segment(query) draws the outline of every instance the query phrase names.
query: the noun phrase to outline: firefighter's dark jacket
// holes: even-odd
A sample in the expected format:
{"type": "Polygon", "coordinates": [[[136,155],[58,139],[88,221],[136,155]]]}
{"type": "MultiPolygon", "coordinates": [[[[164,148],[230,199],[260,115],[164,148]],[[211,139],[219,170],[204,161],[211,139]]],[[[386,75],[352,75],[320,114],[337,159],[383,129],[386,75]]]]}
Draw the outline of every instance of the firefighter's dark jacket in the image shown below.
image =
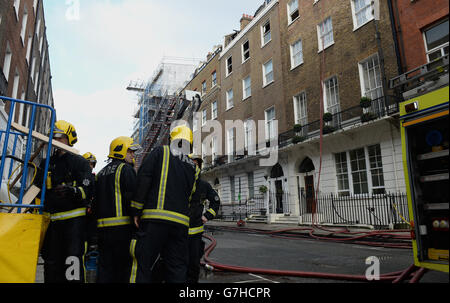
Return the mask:
{"type": "Polygon", "coordinates": [[[131,204],[132,212],[132,216],[138,216],[143,220],[160,220],[175,224],[179,224],[189,227],[189,208],[192,197],[195,192],[200,174],[200,170],[188,156],[184,155],[174,155],[170,150],[168,146],[156,147],[144,160],[138,171],[137,178],[137,184],[131,204]]]}
{"type": "Polygon", "coordinates": [[[215,218],[218,212],[220,205],[220,199],[217,193],[208,182],[200,179],[195,193],[194,194],[192,200],[190,212],[190,222],[189,235],[194,235],[202,233],[204,231],[203,226],[202,216],[205,216],[209,221],[215,218]],[[209,200],[209,206],[204,213],[205,200],[209,200]]]}
{"type": "MultiPolygon", "coordinates": [[[[94,190],[94,181],[88,161],[81,156],[69,153],[65,153],[61,156],[56,154],[51,157],[49,163],[49,174],[47,178],[47,189],[44,206],[44,212],[50,214],[52,221],[63,220],[86,215],[86,207],[92,198],[94,190]],[[61,185],[70,186],[76,188],[78,194],[73,196],[60,197],[55,193],[54,189],[61,185]]],[[[41,188],[45,164],[45,160],[43,160],[40,165],[35,181],[37,186],[41,188]]]]}
{"type": "Polygon", "coordinates": [[[96,183],[95,200],[93,210],[94,215],[97,220],[97,227],[101,228],[128,225],[132,223],[130,215],[130,205],[136,182],[136,173],[133,167],[129,164],[122,160],[115,159],[101,170],[96,177],[96,183]]]}

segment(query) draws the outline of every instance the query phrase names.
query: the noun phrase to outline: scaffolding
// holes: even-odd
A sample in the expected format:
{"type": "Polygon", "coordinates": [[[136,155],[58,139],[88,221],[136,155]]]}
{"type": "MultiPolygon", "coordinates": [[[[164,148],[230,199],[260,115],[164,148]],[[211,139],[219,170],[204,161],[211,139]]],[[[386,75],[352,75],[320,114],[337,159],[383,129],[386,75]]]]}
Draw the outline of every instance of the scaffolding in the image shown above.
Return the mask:
{"type": "Polygon", "coordinates": [[[194,59],[190,59],[173,57],[164,57],[153,74],[148,83],[140,81],[131,81],[126,90],[137,92],[139,102],[133,117],[135,120],[132,138],[143,147],[142,153],[137,156],[136,163],[139,168],[145,156],[155,147],[163,144],[167,144],[168,132],[173,121],[180,117],[180,113],[186,108],[186,99],[178,95],[180,91],[191,77],[199,62],[194,59]]]}

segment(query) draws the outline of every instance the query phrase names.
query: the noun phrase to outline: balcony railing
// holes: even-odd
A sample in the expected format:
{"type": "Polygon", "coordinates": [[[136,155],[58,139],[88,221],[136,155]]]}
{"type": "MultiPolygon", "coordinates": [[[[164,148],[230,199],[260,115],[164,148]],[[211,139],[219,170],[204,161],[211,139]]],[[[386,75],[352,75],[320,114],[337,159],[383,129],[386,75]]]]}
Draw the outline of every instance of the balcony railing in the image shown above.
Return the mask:
{"type": "MultiPolygon", "coordinates": [[[[394,96],[387,96],[372,100],[371,106],[369,108],[363,109],[360,105],[352,107],[332,115],[332,120],[329,122],[324,122],[324,134],[329,134],[337,130],[378,119],[398,113],[398,104],[394,96]]],[[[297,133],[292,129],[279,135],[279,148],[285,147],[296,140],[304,141],[316,137],[320,136],[320,126],[321,120],[318,120],[302,126],[301,132],[297,133]]]]}
{"type": "MultiPolygon", "coordinates": [[[[332,120],[328,123],[324,122],[324,134],[328,134],[341,129],[375,120],[398,113],[399,109],[396,97],[392,96],[388,96],[372,100],[370,108],[362,108],[360,105],[352,107],[332,115],[332,120]]],[[[305,141],[320,136],[320,119],[313,122],[302,126],[301,131],[297,133],[292,129],[279,135],[278,142],[278,147],[281,148],[288,146],[290,144],[296,143],[295,140],[305,141]]],[[[255,155],[248,155],[248,151],[239,152],[232,156],[225,155],[216,157],[214,163],[209,162],[205,162],[203,166],[204,171],[208,171],[223,165],[234,163],[240,160],[256,156],[256,157],[260,156],[260,152],[257,148],[255,155]]],[[[270,146],[267,141],[266,147],[270,146]]]]}

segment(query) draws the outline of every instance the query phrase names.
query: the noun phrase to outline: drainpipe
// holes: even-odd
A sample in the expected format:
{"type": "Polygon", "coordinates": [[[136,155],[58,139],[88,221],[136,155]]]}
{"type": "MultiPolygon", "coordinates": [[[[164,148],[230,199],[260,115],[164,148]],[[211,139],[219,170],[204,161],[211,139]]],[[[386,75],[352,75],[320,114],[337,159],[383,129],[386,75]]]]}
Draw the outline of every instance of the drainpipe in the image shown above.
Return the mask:
{"type": "Polygon", "coordinates": [[[398,36],[396,26],[396,18],[394,17],[393,4],[393,0],[388,0],[389,16],[390,14],[391,26],[392,33],[394,40],[394,47],[397,59],[398,73],[400,75],[404,73],[402,58],[400,55],[399,37],[398,36]]]}

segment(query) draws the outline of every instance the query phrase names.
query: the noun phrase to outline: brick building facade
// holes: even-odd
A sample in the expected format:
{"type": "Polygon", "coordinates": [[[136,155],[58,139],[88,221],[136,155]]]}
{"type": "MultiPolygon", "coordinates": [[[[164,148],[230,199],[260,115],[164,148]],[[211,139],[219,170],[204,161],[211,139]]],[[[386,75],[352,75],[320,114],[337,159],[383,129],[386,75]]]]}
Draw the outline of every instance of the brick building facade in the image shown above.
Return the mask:
{"type": "MultiPolygon", "coordinates": [[[[430,1],[381,1],[359,0],[332,1],[328,0],[274,0],[265,2],[253,16],[243,15],[240,30],[225,37],[225,43],[218,60],[210,66],[219,66],[218,86],[213,95],[207,90],[201,112],[206,108],[207,115],[200,115],[200,121],[214,119],[221,123],[222,129],[221,145],[203,141],[210,133],[210,129],[202,129],[202,155],[206,147],[213,157],[206,156],[203,177],[215,185],[225,203],[247,202],[267,209],[267,220],[271,222],[288,218],[292,222],[308,222],[311,218],[311,204],[316,192],[351,197],[358,204],[358,196],[405,192],[397,105],[387,81],[396,76],[409,65],[426,60],[427,52],[448,51],[448,39],[429,50],[424,49],[424,30],[448,22],[448,6],[437,0],[438,9],[430,6],[427,13],[409,11],[413,5],[417,10],[430,1]],[[277,162],[270,166],[261,166],[259,160],[265,157],[262,152],[267,151],[266,141],[272,137],[278,137],[277,162]],[[241,154],[236,134],[226,129],[226,121],[244,121],[244,150],[241,154]],[[217,117],[212,115],[211,102],[217,99],[217,117]],[[258,143],[255,154],[249,153],[249,142],[258,143]],[[364,109],[361,103],[362,97],[367,97],[372,101],[364,109]],[[256,129],[259,120],[263,121],[263,138],[259,135],[260,128],[256,129]],[[333,119],[329,122],[321,120],[324,113],[329,113],[333,119]],[[268,193],[258,195],[260,186],[268,188],[268,193]],[[278,121],[278,129],[274,135],[273,121],[278,121]],[[407,18],[394,23],[396,16],[407,18]],[[257,124],[246,124],[250,119],[257,124]],[[398,33],[403,26],[403,36],[398,33]]],[[[200,89],[211,70],[195,75],[188,89],[200,89]]]]}
{"type": "MultiPolygon", "coordinates": [[[[0,55],[1,79],[4,89],[2,95],[10,97],[54,106],[51,85],[51,77],[48,50],[48,45],[46,37],[44,11],[42,0],[5,0],[1,2],[0,21],[0,55]]],[[[15,110],[15,121],[28,127],[31,109],[21,103],[15,110]]],[[[50,122],[47,112],[37,111],[37,122],[34,127],[42,132],[50,122]]],[[[9,113],[9,104],[5,104],[4,113],[9,113]]]]}
{"type": "Polygon", "coordinates": [[[406,72],[424,64],[438,57],[449,53],[448,31],[449,25],[449,2],[444,0],[427,1],[421,0],[417,1],[403,0],[391,0],[392,4],[392,10],[395,22],[395,29],[401,63],[401,69],[400,73],[406,72]]]}

